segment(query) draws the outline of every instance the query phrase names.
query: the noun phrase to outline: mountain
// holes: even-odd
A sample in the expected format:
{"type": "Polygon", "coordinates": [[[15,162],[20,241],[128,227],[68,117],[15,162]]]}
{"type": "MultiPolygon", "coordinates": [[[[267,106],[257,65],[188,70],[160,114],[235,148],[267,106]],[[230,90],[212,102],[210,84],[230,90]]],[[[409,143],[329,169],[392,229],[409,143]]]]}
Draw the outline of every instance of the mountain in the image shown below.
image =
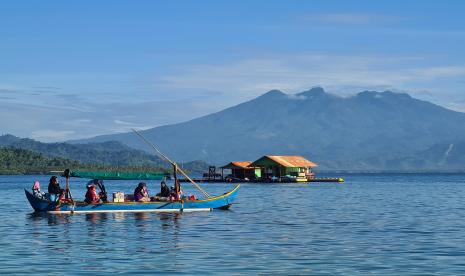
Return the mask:
{"type": "Polygon", "coordinates": [[[441,171],[465,171],[465,141],[461,141],[456,143],[442,143],[436,144],[426,150],[409,157],[396,160],[389,160],[392,162],[396,162],[400,169],[421,170],[428,168],[434,168],[441,171]]]}
{"type": "MultiPolygon", "coordinates": [[[[9,134],[0,136],[0,146],[28,150],[33,152],[42,154],[46,158],[57,158],[75,160],[85,164],[95,164],[111,166],[128,167],[157,167],[170,168],[168,164],[157,156],[144,151],[131,148],[117,141],[109,141],[98,143],[77,144],[61,143],[44,143],[26,138],[19,138],[9,134]]],[[[201,171],[207,170],[208,166],[205,162],[199,161],[194,161],[182,165],[188,170],[201,171]]]]}
{"type": "MultiPolygon", "coordinates": [[[[406,161],[422,154],[427,157],[428,149],[441,144],[459,144],[465,141],[465,114],[453,111],[428,102],[416,99],[404,93],[365,91],[350,97],[342,97],[326,93],[322,88],[318,87],[296,94],[286,94],[278,90],[272,90],[252,100],[212,114],[182,123],[149,129],[142,132],[144,136],[158,145],[162,150],[177,160],[205,160],[211,163],[223,164],[233,160],[254,160],[265,154],[284,155],[302,155],[320,164],[320,169],[375,170],[408,169],[413,165],[406,161]]],[[[132,132],[121,134],[100,136],[78,142],[100,142],[115,140],[136,148],[142,149],[143,144],[132,132]]],[[[430,169],[435,169],[435,162],[423,164],[430,169]]],[[[465,170],[465,165],[458,160],[453,166],[462,166],[465,170]]]]}

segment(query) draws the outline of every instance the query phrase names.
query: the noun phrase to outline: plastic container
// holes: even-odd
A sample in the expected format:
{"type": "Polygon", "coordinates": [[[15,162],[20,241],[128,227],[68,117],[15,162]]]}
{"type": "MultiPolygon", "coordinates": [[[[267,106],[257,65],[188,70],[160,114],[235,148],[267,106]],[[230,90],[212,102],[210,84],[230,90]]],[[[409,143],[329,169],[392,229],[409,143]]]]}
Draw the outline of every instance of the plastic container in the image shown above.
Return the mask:
{"type": "Polygon", "coordinates": [[[113,202],[124,202],[124,193],[122,192],[114,192],[113,195],[113,202]]]}

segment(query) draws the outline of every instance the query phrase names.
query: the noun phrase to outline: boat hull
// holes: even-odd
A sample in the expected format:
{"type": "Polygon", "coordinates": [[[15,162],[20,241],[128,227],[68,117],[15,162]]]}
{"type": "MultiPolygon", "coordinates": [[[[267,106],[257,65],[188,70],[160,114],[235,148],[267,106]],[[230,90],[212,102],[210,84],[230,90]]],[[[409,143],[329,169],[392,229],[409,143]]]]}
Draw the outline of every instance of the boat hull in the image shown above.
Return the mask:
{"type": "Polygon", "coordinates": [[[114,202],[95,204],[89,204],[82,202],[76,202],[73,204],[59,204],[35,197],[31,192],[25,189],[25,193],[28,200],[33,209],[38,212],[59,213],[91,213],[114,212],[185,212],[208,211],[215,209],[228,209],[235,200],[240,186],[238,184],[234,189],[222,195],[201,200],[171,201],[137,202],[122,202],[120,203],[114,202]]]}

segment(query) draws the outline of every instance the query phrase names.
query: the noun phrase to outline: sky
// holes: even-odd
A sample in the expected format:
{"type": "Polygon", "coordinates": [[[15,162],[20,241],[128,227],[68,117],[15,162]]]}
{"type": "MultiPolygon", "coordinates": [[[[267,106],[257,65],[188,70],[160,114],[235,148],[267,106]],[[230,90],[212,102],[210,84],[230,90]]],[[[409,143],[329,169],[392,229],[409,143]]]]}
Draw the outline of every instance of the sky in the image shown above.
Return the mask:
{"type": "Polygon", "coordinates": [[[52,1],[42,0],[20,1],[0,1],[0,134],[11,134],[47,142],[61,141],[129,131],[133,128],[142,129],[181,122],[224,109],[256,97],[272,89],[278,89],[288,93],[296,93],[320,85],[328,92],[347,97],[365,90],[408,92],[412,96],[465,113],[465,7],[465,1],[291,1],[141,1],[52,1]]]}

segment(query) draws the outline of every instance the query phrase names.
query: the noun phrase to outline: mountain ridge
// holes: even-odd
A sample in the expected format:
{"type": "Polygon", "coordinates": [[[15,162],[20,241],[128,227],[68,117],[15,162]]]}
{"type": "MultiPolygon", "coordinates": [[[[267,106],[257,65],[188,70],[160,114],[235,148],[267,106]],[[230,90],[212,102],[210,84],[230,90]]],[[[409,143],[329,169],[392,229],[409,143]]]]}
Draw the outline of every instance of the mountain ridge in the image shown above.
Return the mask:
{"type": "MultiPolygon", "coordinates": [[[[309,90],[294,94],[286,94],[279,90],[272,90],[254,99],[199,118],[176,124],[158,127],[142,131],[147,138],[154,142],[165,152],[177,160],[199,159],[219,165],[235,160],[254,160],[265,154],[284,155],[303,155],[311,160],[321,164],[322,169],[393,169],[404,168],[405,162],[399,162],[404,158],[411,158],[437,144],[449,143],[459,143],[465,140],[465,114],[414,98],[405,93],[368,91],[363,91],[349,97],[343,97],[327,93],[320,87],[315,87],[309,90]]],[[[130,133],[101,136],[79,141],[80,142],[116,140],[135,148],[143,149],[142,144],[130,133]]]]}

